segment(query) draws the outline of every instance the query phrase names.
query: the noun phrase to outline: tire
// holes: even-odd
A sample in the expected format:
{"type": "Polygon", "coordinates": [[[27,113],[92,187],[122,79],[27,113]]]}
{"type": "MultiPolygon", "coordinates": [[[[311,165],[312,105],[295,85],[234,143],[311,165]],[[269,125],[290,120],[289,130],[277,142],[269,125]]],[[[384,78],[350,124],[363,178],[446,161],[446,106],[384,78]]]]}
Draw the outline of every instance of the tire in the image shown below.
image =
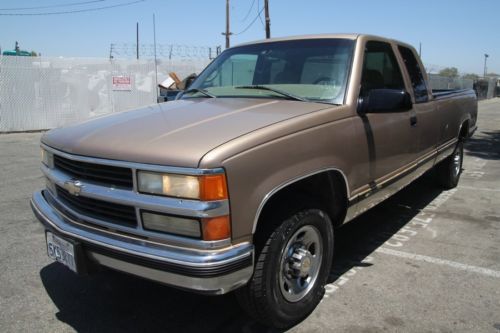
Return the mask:
{"type": "Polygon", "coordinates": [[[460,176],[462,171],[463,159],[463,141],[459,141],[453,153],[448,157],[437,165],[436,168],[437,181],[439,185],[445,189],[450,189],[455,188],[458,184],[460,176]]]}
{"type": "Polygon", "coordinates": [[[312,312],[321,300],[325,292],[324,286],[328,278],[333,256],[333,226],[327,214],[318,209],[305,209],[284,220],[273,230],[265,234],[262,248],[256,255],[256,263],[253,277],[246,286],[236,291],[237,298],[240,304],[247,313],[262,324],[280,329],[288,328],[300,322],[312,312]]]}

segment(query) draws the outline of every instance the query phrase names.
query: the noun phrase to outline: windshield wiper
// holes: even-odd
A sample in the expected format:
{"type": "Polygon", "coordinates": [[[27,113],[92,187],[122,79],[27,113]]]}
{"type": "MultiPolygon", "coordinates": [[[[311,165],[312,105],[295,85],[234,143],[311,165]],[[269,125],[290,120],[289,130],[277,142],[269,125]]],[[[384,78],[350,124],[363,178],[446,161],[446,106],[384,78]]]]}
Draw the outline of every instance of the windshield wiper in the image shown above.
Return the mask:
{"type": "Polygon", "coordinates": [[[290,93],[277,89],[262,85],[247,85],[245,86],[236,86],[233,88],[238,89],[250,89],[267,90],[281,95],[293,100],[302,101],[307,103],[308,99],[300,97],[290,93]]]}
{"type": "Polygon", "coordinates": [[[191,88],[183,92],[183,95],[187,93],[194,93],[198,92],[208,97],[212,98],[216,98],[218,97],[210,93],[207,90],[203,89],[195,88],[191,88]]]}

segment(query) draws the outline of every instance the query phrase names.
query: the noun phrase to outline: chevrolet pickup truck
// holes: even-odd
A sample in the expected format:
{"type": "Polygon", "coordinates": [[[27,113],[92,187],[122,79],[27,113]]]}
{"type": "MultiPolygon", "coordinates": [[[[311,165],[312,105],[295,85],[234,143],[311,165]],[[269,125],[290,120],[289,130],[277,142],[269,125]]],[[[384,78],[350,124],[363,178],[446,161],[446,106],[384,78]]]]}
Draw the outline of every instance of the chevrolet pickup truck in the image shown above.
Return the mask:
{"type": "Polygon", "coordinates": [[[45,133],[41,139],[42,171],[46,179],[46,188],[34,193],[31,203],[33,211],[45,228],[48,255],[78,273],[86,273],[101,265],[179,288],[206,294],[224,294],[234,290],[240,303],[253,317],[269,326],[287,328],[303,320],[321,300],[332,263],[335,230],[398,191],[432,168],[439,185],[447,189],[455,187],[461,174],[464,141],[476,130],[477,100],[473,90],[433,91],[429,86],[425,70],[413,47],[397,41],[370,35],[349,34],[304,36],[265,40],[229,48],[216,58],[175,101],[94,119],[45,133]]]}

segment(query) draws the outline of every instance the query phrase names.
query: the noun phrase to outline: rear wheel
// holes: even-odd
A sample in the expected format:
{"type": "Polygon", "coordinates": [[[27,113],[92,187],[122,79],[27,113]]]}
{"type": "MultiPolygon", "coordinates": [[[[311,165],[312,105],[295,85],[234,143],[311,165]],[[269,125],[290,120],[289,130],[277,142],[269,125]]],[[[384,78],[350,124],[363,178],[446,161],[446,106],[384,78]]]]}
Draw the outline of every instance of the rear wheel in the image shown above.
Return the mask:
{"type": "Polygon", "coordinates": [[[463,159],[463,141],[459,141],[452,155],[451,155],[441,162],[436,166],[437,182],[438,180],[439,185],[446,189],[450,189],[455,188],[458,184],[460,176],[462,171],[463,159]]]}
{"type": "Polygon", "coordinates": [[[256,264],[253,277],[245,287],[237,291],[237,296],[241,305],[250,315],[263,324],[279,328],[288,328],[299,322],[312,312],[324,295],[324,286],[328,277],[333,255],[333,229],[331,221],[323,211],[316,209],[303,210],[284,220],[267,236],[261,250],[256,255],[256,264]]]}

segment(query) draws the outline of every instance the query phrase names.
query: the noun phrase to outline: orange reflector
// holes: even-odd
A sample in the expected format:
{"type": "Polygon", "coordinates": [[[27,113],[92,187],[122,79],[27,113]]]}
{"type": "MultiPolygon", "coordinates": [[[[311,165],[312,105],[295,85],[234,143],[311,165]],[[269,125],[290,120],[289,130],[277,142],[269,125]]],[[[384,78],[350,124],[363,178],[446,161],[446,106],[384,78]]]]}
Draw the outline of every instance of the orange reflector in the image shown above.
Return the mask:
{"type": "Polygon", "coordinates": [[[229,216],[221,216],[221,217],[202,219],[203,240],[210,241],[219,240],[229,238],[231,233],[230,224],[230,220],[229,216]]]}
{"type": "Polygon", "coordinates": [[[214,175],[207,175],[199,177],[200,183],[200,200],[208,201],[213,200],[220,200],[227,199],[228,197],[226,178],[224,174],[218,174],[214,175]]]}

